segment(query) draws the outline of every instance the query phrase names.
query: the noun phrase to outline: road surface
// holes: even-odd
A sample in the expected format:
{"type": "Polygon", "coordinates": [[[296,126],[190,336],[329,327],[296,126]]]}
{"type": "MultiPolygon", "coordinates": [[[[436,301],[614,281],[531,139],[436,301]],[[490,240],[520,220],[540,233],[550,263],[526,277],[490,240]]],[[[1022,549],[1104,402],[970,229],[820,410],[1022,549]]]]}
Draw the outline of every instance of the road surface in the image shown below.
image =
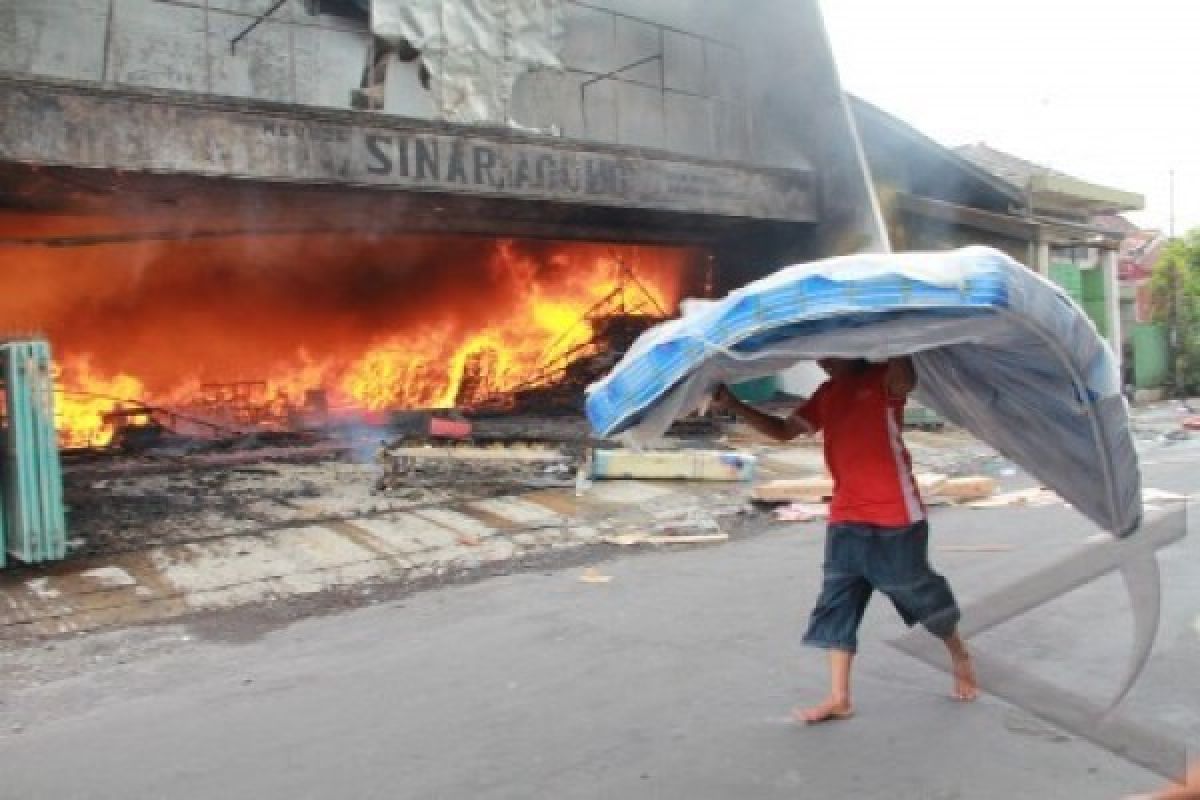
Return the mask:
{"type": "MultiPolygon", "coordinates": [[[[611,583],[581,583],[579,568],[495,578],[268,630],[240,628],[236,619],[111,633],[60,642],[44,655],[90,660],[85,669],[38,686],[8,687],[0,701],[0,798],[7,800],[215,800],[462,798],[876,798],[924,800],[1038,798],[1114,798],[1159,784],[1157,776],[993,696],[967,706],[948,700],[949,678],[884,643],[903,631],[888,604],[875,601],[868,616],[857,677],[857,718],[811,729],[788,721],[791,705],[820,698],[826,679],[821,655],[800,647],[799,634],[818,585],[822,529],[807,523],[709,549],[625,556],[596,565],[611,583]]],[[[1021,661],[1039,674],[1102,700],[1119,680],[1130,641],[1127,601],[1114,578],[1106,578],[980,636],[976,645],[1021,661]]],[[[1068,508],[939,511],[933,517],[935,559],[965,602],[1080,545],[1092,531],[1068,508]],[[1005,552],[950,552],[940,548],[961,545],[1011,545],[1005,552]]],[[[1200,557],[1200,537],[1194,535],[1160,554],[1165,576],[1163,627],[1150,668],[1121,712],[1195,747],[1200,741],[1200,557]]],[[[1183,445],[1146,456],[1147,485],[1175,491],[1197,491],[1197,449],[1183,445]]]]}

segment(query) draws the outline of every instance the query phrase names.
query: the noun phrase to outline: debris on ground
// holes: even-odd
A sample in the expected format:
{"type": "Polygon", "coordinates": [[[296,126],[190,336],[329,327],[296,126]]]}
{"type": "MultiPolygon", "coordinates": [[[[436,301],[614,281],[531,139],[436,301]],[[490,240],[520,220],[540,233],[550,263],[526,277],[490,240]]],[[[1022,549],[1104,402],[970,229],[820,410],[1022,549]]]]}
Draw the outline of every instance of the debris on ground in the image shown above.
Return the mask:
{"type": "Polygon", "coordinates": [[[470,422],[463,420],[448,419],[440,417],[432,417],[429,422],[429,435],[434,439],[465,440],[469,439],[472,429],[470,422]]]}
{"type": "Polygon", "coordinates": [[[814,503],[792,503],[777,508],[773,511],[777,521],[792,522],[805,522],[827,518],[829,513],[828,506],[824,504],[814,503]]]}
{"type": "Polygon", "coordinates": [[[729,482],[752,480],[757,464],[757,457],[734,451],[680,449],[671,451],[639,452],[621,449],[597,449],[591,455],[591,477],[598,479],[683,480],[729,482]]]}
{"type": "MultiPolygon", "coordinates": [[[[682,516],[646,505],[647,518],[636,531],[607,530],[619,543],[649,544],[644,537],[714,537],[738,529],[739,522],[718,525],[715,520],[744,514],[753,525],[773,518],[761,505],[802,505],[777,511],[779,520],[801,520],[824,517],[833,486],[823,470],[820,441],[781,448],[751,441],[725,446],[720,420],[695,417],[678,426],[695,438],[669,440],[663,451],[634,452],[590,439],[586,421],[580,415],[490,415],[441,410],[394,412],[384,424],[300,433],[262,431],[181,441],[167,437],[130,444],[126,450],[95,448],[64,453],[64,478],[72,558],[90,557],[258,534],[302,524],[317,524],[452,507],[494,497],[517,496],[548,489],[588,489],[591,477],[690,480],[704,496],[701,512],[682,516]],[[762,482],[749,496],[720,492],[709,481],[743,481],[760,471],[794,479],[762,482]]],[[[922,493],[930,504],[943,502],[934,487],[956,486],[954,476],[980,474],[987,464],[1010,465],[955,428],[936,433],[914,431],[909,437],[922,493]]],[[[469,536],[458,545],[472,547],[469,536]]]]}
{"type": "Polygon", "coordinates": [[[613,576],[600,573],[595,567],[587,567],[579,577],[580,582],[592,584],[606,584],[612,581],[613,576]]]}
{"type": "MultiPolygon", "coordinates": [[[[690,508],[660,511],[652,514],[654,521],[651,531],[639,531],[618,533],[605,537],[604,542],[620,546],[682,544],[701,544],[727,542],[730,536],[721,529],[713,509],[703,508],[690,508]]],[[[737,507],[733,513],[739,513],[742,509],[737,507]]]]}
{"type": "Polygon", "coordinates": [[[461,447],[404,447],[385,449],[381,454],[381,459],[389,459],[412,462],[425,461],[477,462],[511,461],[526,462],[564,462],[569,458],[558,450],[545,447],[527,446],[490,447],[463,446],[461,447]]]}
{"type": "Polygon", "coordinates": [[[608,544],[625,547],[629,546],[633,546],[645,543],[650,534],[642,533],[621,533],[604,537],[603,541],[608,544]]]}
{"type": "MultiPolygon", "coordinates": [[[[928,505],[956,504],[989,497],[996,491],[997,485],[995,480],[987,476],[975,475],[960,477],[948,477],[939,473],[919,473],[915,477],[920,493],[928,505]]],[[[832,478],[824,477],[767,481],[756,486],[752,492],[753,500],[762,503],[786,503],[806,505],[818,504],[830,499],[834,491],[832,478]]]]}
{"type": "Polygon", "coordinates": [[[772,480],[761,483],[754,487],[752,494],[754,500],[761,503],[820,503],[831,498],[833,491],[833,480],[828,477],[812,477],[814,478],[772,480]]]}
{"type": "Polygon", "coordinates": [[[641,545],[709,544],[728,542],[730,537],[728,533],[719,532],[703,534],[666,534],[628,533],[616,534],[605,537],[603,541],[609,544],[625,547],[641,545]]]}
{"type": "Polygon", "coordinates": [[[1143,503],[1148,504],[1179,502],[1183,502],[1189,499],[1187,495],[1172,492],[1155,488],[1143,488],[1142,495],[1143,503]]]}
{"type": "Polygon", "coordinates": [[[997,487],[996,481],[989,477],[976,475],[957,478],[946,478],[938,481],[927,489],[921,488],[927,503],[933,504],[940,503],[958,503],[982,500],[995,494],[997,487]]]}
{"type": "Polygon", "coordinates": [[[949,479],[949,476],[940,473],[932,472],[920,472],[914,475],[918,488],[923,495],[930,493],[949,479]]]}
{"type": "Polygon", "coordinates": [[[674,533],[713,531],[719,531],[720,527],[713,514],[707,508],[690,508],[688,509],[666,509],[652,512],[655,530],[659,532],[674,533]]]}
{"type": "Polygon", "coordinates": [[[678,544],[704,544],[725,542],[729,540],[729,535],[725,533],[713,533],[709,534],[650,535],[644,541],[653,545],[678,544]]]}
{"type": "Polygon", "coordinates": [[[1064,502],[1056,493],[1043,487],[1036,487],[1028,489],[1020,490],[998,494],[987,498],[966,503],[967,507],[974,509],[987,509],[1016,506],[1037,507],[1053,505],[1064,502]]]}
{"type": "Polygon", "coordinates": [[[375,483],[375,490],[386,493],[395,491],[410,492],[423,489],[465,487],[518,490],[574,486],[574,470],[567,455],[557,449],[532,445],[512,445],[492,447],[466,446],[442,447],[427,447],[404,446],[383,448],[379,455],[382,471],[375,483]]]}

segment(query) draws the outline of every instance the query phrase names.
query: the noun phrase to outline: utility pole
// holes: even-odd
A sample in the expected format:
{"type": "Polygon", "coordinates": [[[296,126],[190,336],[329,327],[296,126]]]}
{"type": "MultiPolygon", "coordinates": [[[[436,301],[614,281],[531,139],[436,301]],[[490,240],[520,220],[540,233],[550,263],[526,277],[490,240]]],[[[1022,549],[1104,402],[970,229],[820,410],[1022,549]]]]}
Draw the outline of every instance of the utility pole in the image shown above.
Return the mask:
{"type": "Polygon", "coordinates": [[[1167,292],[1167,334],[1168,356],[1171,372],[1171,383],[1174,390],[1175,396],[1181,396],[1182,392],[1181,382],[1182,374],[1180,367],[1180,355],[1178,321],[1178,274],[1177,265],[1172,261],[1169,265],[1167,292]]]}
{"type": "Polygon", "coordinates": [[[1169,174],[1169,238],[1174,241],[1175,235],[1175,169],[1170,169],[1169,174]]]}
{"type": "MultiPolygon", "coordinates": [[[[1181,288],[1179,282],[1179,265],[1172,260],[1167,277],[1167,338],[1168,356],[1171,374],[1171,382],[1175,395],[1182,397],[1184,393],[1183,385],[1182,352],[1179,325],[1179,296],[1181,288]]],[[[1169,171],[1169,235],[1168,246],[1175,242],[1175,171],[1172,167],[1169,171]]]]}

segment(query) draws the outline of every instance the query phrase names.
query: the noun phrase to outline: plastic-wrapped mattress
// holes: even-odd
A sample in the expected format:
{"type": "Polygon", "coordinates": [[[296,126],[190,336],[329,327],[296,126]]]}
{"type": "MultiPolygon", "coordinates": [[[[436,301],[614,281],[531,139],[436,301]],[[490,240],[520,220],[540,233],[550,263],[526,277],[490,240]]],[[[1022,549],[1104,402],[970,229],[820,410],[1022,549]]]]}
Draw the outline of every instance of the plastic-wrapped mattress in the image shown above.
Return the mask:
{"type": "Polygon", "coordinates": [[[646,443],[660,437],[673,420],[703,406],[717,384],[771,375],[800,361],[826,356],[877,360],[912,354],[918,375],[917,400],[952,422],[965,428],[1057,492],[1101,528],[1124,536],[1137,528],[1141,518],[1140,475],[1114,356],[1083,311],[1059,288],[997,250],[971,247],[949,252],[857,255],[790,267],[736,290],[720,301],[687,303],[683,315],[643,334],[612,372],[587,390],[587,414],[596,433],[646,443]]]}

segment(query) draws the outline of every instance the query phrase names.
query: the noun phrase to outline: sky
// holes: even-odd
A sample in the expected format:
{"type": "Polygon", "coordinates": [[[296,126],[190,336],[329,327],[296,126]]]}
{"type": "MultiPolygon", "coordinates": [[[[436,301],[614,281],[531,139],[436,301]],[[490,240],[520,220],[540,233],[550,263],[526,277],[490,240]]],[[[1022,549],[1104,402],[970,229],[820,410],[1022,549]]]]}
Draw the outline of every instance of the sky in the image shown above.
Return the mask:
{"type": "Polygon", "coordinates": [[[1170,218],[1170,171],[1175,170],[1175,232],[1200,226],[1200,48],[1196,45],[1200,22],[1200,0],[1140,0],[1136,2],[1057,0],[820,0],[844,88],[901,118],[945,146],[980,142],[1088,181],[1145,195],[1146,210],[1128,216],[1139,225],[1167,230],[1170,218]]]}

